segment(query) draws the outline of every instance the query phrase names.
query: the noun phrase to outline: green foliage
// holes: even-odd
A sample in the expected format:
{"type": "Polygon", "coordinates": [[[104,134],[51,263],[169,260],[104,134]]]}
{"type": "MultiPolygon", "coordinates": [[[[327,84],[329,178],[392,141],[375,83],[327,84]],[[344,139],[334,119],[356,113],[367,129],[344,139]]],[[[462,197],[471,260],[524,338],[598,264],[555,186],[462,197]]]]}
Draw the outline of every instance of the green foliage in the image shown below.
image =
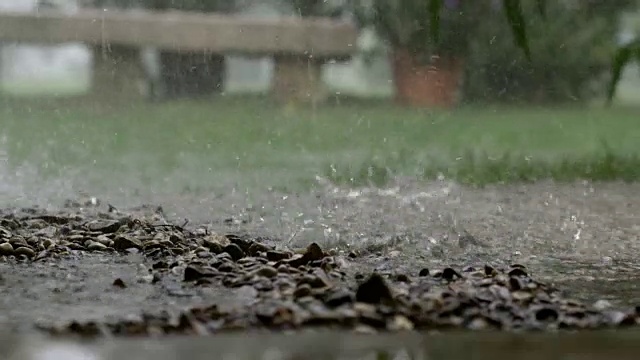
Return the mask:
{"type": "Polygon", "coordinates": [[[336,164],[331,164],[325,167],[323,173],[324,177],[337,184],[345,184],[354,187],[368,186],[379,187],[383,187],[393,180],[394,176],[415,164],[415,155],[413,151],[403,148],[398,151],[392,151],[387,153],[383,156],[378,156],[372,155],[362,162],[355,162],[336,164]]]}
{"type": "MultiPolygon", "coordinates": [[[[440,16],[432,16],[430,20],[430,31],[433,35],[433,39],[437,44],[440,40],[440,16]]],[[[442,1],[438,0],[429,0],[429,14],[440,14],[443,5],[442,1]]]]}
{"type": "MultiPolygon", "coordinates": [[[[470,100],[545,102],[585,101],[597,96],[604,95],[605,85],[612,58],[616,50],[615,38],[619,30],[618,14],[628,5],[623,2],[611,2],[607,8],[596,11],[591,7],[599,3],[592,1],[590,5],[582,5],[570,7],[560,2],[552,2],[545,5],[545,21],[536,16],[540,10],[536,3],[530,2],[526,3],[521,10],[528,33],[528,47],[533,55],[530,59],[520,50],[512,46],[508,25],[498,21],[486,21],[474,36],[475,40],[472,45],[471,55],[467,59],[468,74],[465,83],[465,99],[470,100]]],[[[501,17],[501,13],[493,13],[488,19],[501,17]]]]}
{"type": "Polygon", "coordinates": [[[354,12],[361,26],[372,26],[380,37],[392,47],[407,49],[421,59],[427,59],[433,55],[445,56],[466,54],[471,39],[469,35],[473,33],[482,20],[481,14],[486,5],[482,2],[467,2],[464,6],[456,7],[449,7],[441,0],[412,0],[408,1],[396,0],[351,0],[349,4],[350,9],[354,12]]]}
{"type": "MultiPolygon", "coordinates": [[[[519,0],[503,0],[503,7],[512,30],[516,43],[524,52],[525,56],[529,59],[532,57],[527,38],[525,21],[521,4],[519,0]]],[[[540,4],[544,4],[544,2],[537,1],[538,8],[540,8],[540,4]]]]}
{"type": "Polygon", "coordinates": [[[393,177],[390,168],[385,166],[377,160],[371,160],[360,164],[352,164],[340,166],[333,164],[325,167],[324,176],[329,180],[336,184],[340,184],[347,185],[351,187],[382,187],[388,184],[393,177]]]}
{"type": "MultiPolygon", "coordinates": [[[[506,151],[501,155],[496,157],[482,151],[474,151],[468,147],[454,162],[433,158],[423,165],[420,177],[426,180],[436,179],[442,176],[447,179],[454,180],[462,184],[482,186],[493,184],[529,183],[549,179],[562,182],[570,182],[578,180],[601,181],[619,181],[632,182],[640,180],[640,155],[616,152],[604,142],[600,149],[588,155],[551,158],[535,158],[506,151]]],[[[340,166],[335,165],[327,166],[323,175],[333,183],[353,187],[384,187],[389,183],[404,165],[398,164],[392,154],[388,159],[374,158],[359,163],[340,166]]]]}
{"type": "Polygon", "coordinates": [[[626,65],[633,60],[637,61],[637,62],[640,67],[640,38],[638,38],[633,41],[617,49],[616,54],[615,53],[612,69],[612,78],[607,90],[607,96],[608,104],[610,104],[615,94],[616,86],[619,82],[621,77],[622,71],[626,65]]]}
{"type": "Polygon", "coordinates": [[[546,179],[565,182],[580,180],[599,181],[614,181],[621,180],[627,182],[639,181],[640,177],[640,157],[636,154],[627,154],[614,151],[604,142],[600,149],[592,154],[579,157],[569,157],[553,159],[536,159],[507,152],[499,157],[493,158],[484,153],[478,153],[468,150],[459,160],[456,164],[445,166],[437,166],[425,169],[425,178],[432,177],[434,173],[442,174],[447,178],[454,179],[462,183],[481,186],[498,183],[514,183],[533,182],[546,179]]]}
{"type": "MultiPolygon", "coordinates": [[[[498,2],[484,1],[464,1],[457,11],[447,11],[445,4],[448,0],[349,0],[349,6],[362,26],[373,26],[379,35],[393,47],[405,47],[420,57],[424,58],[434,53],[465,54],[472,42],[471,37],[476,35],[477,25],[505,25],[498,21],[487,21],[486,10],[498,2]],[[371,4],[372,10],[366,10],[371,4]],[[442,44],[450,44],[448,48],[442,44]]],[[[569,48],[578,49],[599,59],[600,53],[607,52],[601,40],[606,36],[610,36],[607,40],[612,41],[610,24],[615,23],[620,9],[636,5],[633,0],[612,1],[608,0],[590,0],[567,2],[540,0],[525,2],[518,0],[502,0],[503,15],[510,29],[511,38],[522,54],[516,59],[513,51],[508,51],[512,63],[522,64],[523,60],[532,61],[539,57],[549,57],[549,51],[555,52],[557,47],[545,48],[537,43],[532,51],[531,41],[536,41],[539,31],[530,27],[535,26],[539,29],[544,29],[545,23],[540,23],[540,19],[556,22],[555,17],[566,18],[566,13],[550,13],[549,9],[566,6],[577,8],[578,20],[600,17],[606,24],[596,23],[591,31],[586,30],[581,36],[567,37],[574,32],[572,21],[564,21],[565,26],[560,33],[569,48]],[[583,46],[591,40],[595,41],[596,50],[588,50],[583,46]],[[533,6],[535,12],[528,11],[533,6]]],[[[619,48],[614,59],[608,58],[611,77],[608,87],[608,101],[612,100],[622,69],[635,58],[640,64],[640,52],[637,41],[629,45],[619,48]]],[[[563,92],[566,100],[568,94],[582,98],[586,97],[580,84],[585,84],[573,78],[547,97],[557,96],[557,91],[563,92]]],[[[560,68],[556,67],[552,70],[536,74],[549,82],[554,82],[550,78],[556,77],[560,68]]],[[[504,46],[499,49],[495,46],[490,50],[503,57],[504,46]]],[[[592,70],[601,71],[602,61],[589,63],[596,66],[592,70]]],[[[529,70],[536,68],[536,64],[528,64],[529,70]]],[[[544,39],[550,38],[543,32],[540,36],[544,39]]],[[[501,39],[505,37],[505,31],[499,33],[501,39]]],[[[540,95],[544,91],[544,87],[538,87],[540,95]]],[[[511,63],[503,61],[503,65],[511,63]]],[[[569,70],[573,70],[568,64],[569,70]]]]}
{"type": "Polygon", "coordinates": [[[324,174],[342,184],[383,186],[397,176],[435,178],[440,172],[447,177],[475,184],[498,182],[531,181],[550,177],[557,180],[595,179],[640,180],[640,153],[637,143],[640,133],[637,123],[637,109],[620,107],[612,109],[507,107],[464,107],[451,111],[427,111],[398,106],[386,101],[345,102],[339,106],[329,105],[297,109],[294,116],[285,113],[279,105],[261,96],[249,97],[228,95],[204,100],[180,100],[162,103],[132,102],[128,99],[18,99],[0,96],[0,117],[3,121],[2,132],[7,138],[5,147],[11,167],[28,164],[39,169],[38,176],[68,178],[69,172],[84,175],[80,178],[110,186],[119,181],[140,181],[140,186],[166,191],[170,188],[209,191],[230,181],[239,188],[285,186],[292,191],[307,190],[315,181],[315,174],[324,174]]]}

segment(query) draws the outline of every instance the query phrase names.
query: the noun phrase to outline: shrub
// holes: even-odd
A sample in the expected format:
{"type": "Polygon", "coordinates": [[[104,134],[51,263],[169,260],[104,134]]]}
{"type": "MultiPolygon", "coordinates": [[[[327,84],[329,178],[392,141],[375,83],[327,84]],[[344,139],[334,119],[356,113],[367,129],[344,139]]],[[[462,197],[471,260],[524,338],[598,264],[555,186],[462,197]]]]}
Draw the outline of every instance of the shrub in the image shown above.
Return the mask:
{"type": "MultiPolygon", "coordinates": [[[[589,100],[604,94],[606,90],[606,81],[616,47],[616,36],[619,30],[619,17],[622,11],[635,2],[625,0],[617,1],[597,0],[575,1],[548,1],[546,20],[534,15],[537,11],[534,1],[523,2],[528,36],[533,57],[529,63],[520,50],[513,46],[513,39],[508,24],[502,21],[484,21],[475,35],[467,62],[467,73],[463,92],[466,101],[532,102],[545,103],[589,100]]],[[[499,6],[493,12],[503,11],[499,6]]],[[[497,20],[500,16],[491,16],[497,20]]]]}

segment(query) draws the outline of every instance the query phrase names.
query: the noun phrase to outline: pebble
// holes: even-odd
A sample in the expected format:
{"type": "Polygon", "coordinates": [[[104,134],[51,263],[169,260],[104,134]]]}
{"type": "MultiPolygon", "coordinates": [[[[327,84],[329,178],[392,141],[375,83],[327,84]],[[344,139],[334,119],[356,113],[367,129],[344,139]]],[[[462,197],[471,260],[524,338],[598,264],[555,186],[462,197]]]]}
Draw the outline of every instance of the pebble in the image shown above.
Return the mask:
{"type": "Polygon", "coordinates": [[[238,260],[244,257],[245,255],[244,251],[238,245],[234,244],[229,244],[223,248],[223,252],[224,252],[230,255],[232,259],[237,261],[238,260]]]}
{"type": "Polygon", "coordinates": [[[13,255],[14,251],[14,249],[12,245],[10,243],[6,242],[0,244],[0,255],[13,255]]]}
{"type": "Polygon", "coordinates": [[[120,288],[125,288],[127,287],[123,280],[120,278],[116,278],[113,283],[113,286],[120,288]]]}
{"type": "Polygon", "coordinates": [[[99,242],[95,241],[89,241],[89,243],[87,246],[87,250],[92,251],[104,251],[108,249],[109,248],[105,245],[99,242]]]}
{"type": "Polygon", "coordinates": [[[212,268],[207,268],[195,265],[188,265],[184,270],[184,275],[183,277],[184,281],[193,281],[201,279],[201,278],[214,277],[220,273],[212,268]]]}
{"type": "Polygon", "coordinates": [[[29,257],[27,258],[31,258],[35,256],[36,254],[34,250],[27,246],[19,246],[14,250],[14,254],[17,255],[23,255],[29,257]]]}
{"type": "Polygon", "coordinates": [[[123,251],[132,248],[141,249],[142,247],[142,243],[140,240],[124,235],[120,235],[120,236],[115,237],[113,246],[116,250],[120,250],[123,251]]]}
{"type": "Polygon", "coordinates": [[[600,311],[603,310],[608,309],[612,307],[612,304],[608,301],[603,299],[599,299],[593,304],[593,308],[600,311]]]}
{"type": "Polygon", "coordinates": [[[278,270],[270,266],[265,266],[256,271],[256,275],[263,276],[268,278],[272,278],[276,276],[278,274],[278,270]]]}
{"type": "Polygon", "coordinates": [[[361,284],[358,288],[355,295],[356,301],[370,304],[393,303],[393,297],[390,289],[381,275],[377,273],[372,273],[366,281],[361,284]]]}

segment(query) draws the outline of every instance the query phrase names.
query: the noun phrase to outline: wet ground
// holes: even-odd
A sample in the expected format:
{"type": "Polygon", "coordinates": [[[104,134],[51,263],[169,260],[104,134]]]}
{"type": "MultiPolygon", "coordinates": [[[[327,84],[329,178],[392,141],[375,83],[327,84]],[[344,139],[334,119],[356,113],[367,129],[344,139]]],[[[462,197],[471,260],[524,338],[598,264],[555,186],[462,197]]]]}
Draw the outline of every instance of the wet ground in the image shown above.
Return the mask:
{"type": "MultiPolygon", "coordinates": [[[[162,206],[167,218],[180,225],[188,218],[190,227],[205,223],[211,231],[226,233],[243,232],[275,239],[280,248],[299,248],[315,241],[326,249],[333,248],[344,254],[354,250],[359,257],[345,265],[348,272],[375,270],[415,275],[423,268],[460,267],[473,264],[517,262],[526,266],[535,278],[556,285],[568,297],[591,303],[604,298],[615,307],[626,307],[640,304],[640,262],[636,257],[640,246],[639,233],[640,203],[635,195],[640,191],[640,185],[619,183],[595,184],[586,183],[560,184],[545,182],[527,185],[495,186],[483,189],[466,188],[445,181],[426,184],[400,180],[389,189],[344,189],[331,186],[320,181],[320,186],[311,193],[287,194],[267,190],[250,194],[238,192],[223,195],[197,196],[157,196],[153,199],[102,199],[101,207],[106,208],[108,202],[117,207],[148,201],[162,206]]],[[[150,309],[179,310],[189,306],[217,303],[223,306],[235,306],[251,299],[246,288],[234,289],[209,287],[187,291],[169,282],[153,285],[146,278],[150,261],[137,254],[122,256],[86,254],[74,260],[49,261],[32,264],[0,262],[0,320],[5,328],[19,329],[31,333],[33,324],[61,323],[73,320],[119,319],[150,309]],[[127,289],[115,289],[112,285],[115,278],[121,278],[127,285],[127,289]]]]}
{"type": "Polygon", "coordinates": [[[280,359],[293,360],[308,359],[365,360],[392,359],[396,360],[417,359],[453,360],[472,359],[482,360],[509,359],[534,360],[543,359],[565,360],[626,359],[636,359],[638,333],[633,331],[616,332],[593,332],[570,334],[477,334],[433,335],[427,336],[415,334],[380,335],[355,335],[351,333],[310,333],[286,335],[269,334],[236,336],[227,334],[212,338],[145,339],[106,341],[88,344],[68,341],[51,343],[39,338],[3,336],[4,343],[0,351],[2,358],[13,360],[35,360],[66,359],[71,360],[152,359],[163,360],[187,358],[196,360],[216,358],[237,360],[262,359],[280,359]]]}
{"type": "Polygon", "coordinates": [[[639,184],[582,182],[569,184],[546,182],[523,185],[498,185],[480,189],[461,186],[447,181],[424,183],[401,179],[387,189],[350,189],[334,187],[319,179],[320,186],[310,193],[288,194],[269,191],[202,197],[195,203],[188,198],[175,198],[165,205],[165,212],[176,219],[188,218],[209,223],[213,230],[242,231],[278,238],[288,246],[304,246],[315,240],[324,246],[359,250],[378,255],[363,261],[373,268],[416,272],[420,267],[503,261],[523,263],[535,271],[536,276],[549,281],[563,283],[577,298],[590,299],[604,297],[621,304],[633,304],[640,299],[640,291],[636,285],[640,272],[640,261],[636,255],[640,249],[640,203],[635,195],[640,191],[639,184]]]}

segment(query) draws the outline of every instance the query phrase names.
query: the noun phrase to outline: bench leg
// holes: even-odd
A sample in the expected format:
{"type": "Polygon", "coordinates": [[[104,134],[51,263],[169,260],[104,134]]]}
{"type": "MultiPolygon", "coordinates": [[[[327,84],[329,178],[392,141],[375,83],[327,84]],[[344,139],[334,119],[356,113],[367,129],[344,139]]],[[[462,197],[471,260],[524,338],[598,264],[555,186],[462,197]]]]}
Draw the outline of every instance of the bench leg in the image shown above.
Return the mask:
{"type": "Polygon", "coordinates": [[[323,102],[328,98],[328,92],[322,78],[322,61],[313,59],[305,56],[291,56],[279,55],[274,58],[274,68],[272,84],[272,94],[276,100],[282,103],[288,104],[292,102],[300,102],[316,104],[323,102]]]}
{"type": "Polygon", "coordinates": [[[145,88],[146,76],[141,63],[140,52],[138,48],[118,45],[92,46],[93,54],[93,75],[90,94],[91,97],[107,100],[114,99],[142,99],[146,96],[147,89],[145,88]]]}
{"type": "Polygon", "coordinates": [[[220,93],[224,90],[225,62],[225,57],[222,55],[204,52],[191,52],[161,51],[160,54],[161,81],[166,91],[166,97],[171,99],[174,98],[207,96],[220,93]]]}

